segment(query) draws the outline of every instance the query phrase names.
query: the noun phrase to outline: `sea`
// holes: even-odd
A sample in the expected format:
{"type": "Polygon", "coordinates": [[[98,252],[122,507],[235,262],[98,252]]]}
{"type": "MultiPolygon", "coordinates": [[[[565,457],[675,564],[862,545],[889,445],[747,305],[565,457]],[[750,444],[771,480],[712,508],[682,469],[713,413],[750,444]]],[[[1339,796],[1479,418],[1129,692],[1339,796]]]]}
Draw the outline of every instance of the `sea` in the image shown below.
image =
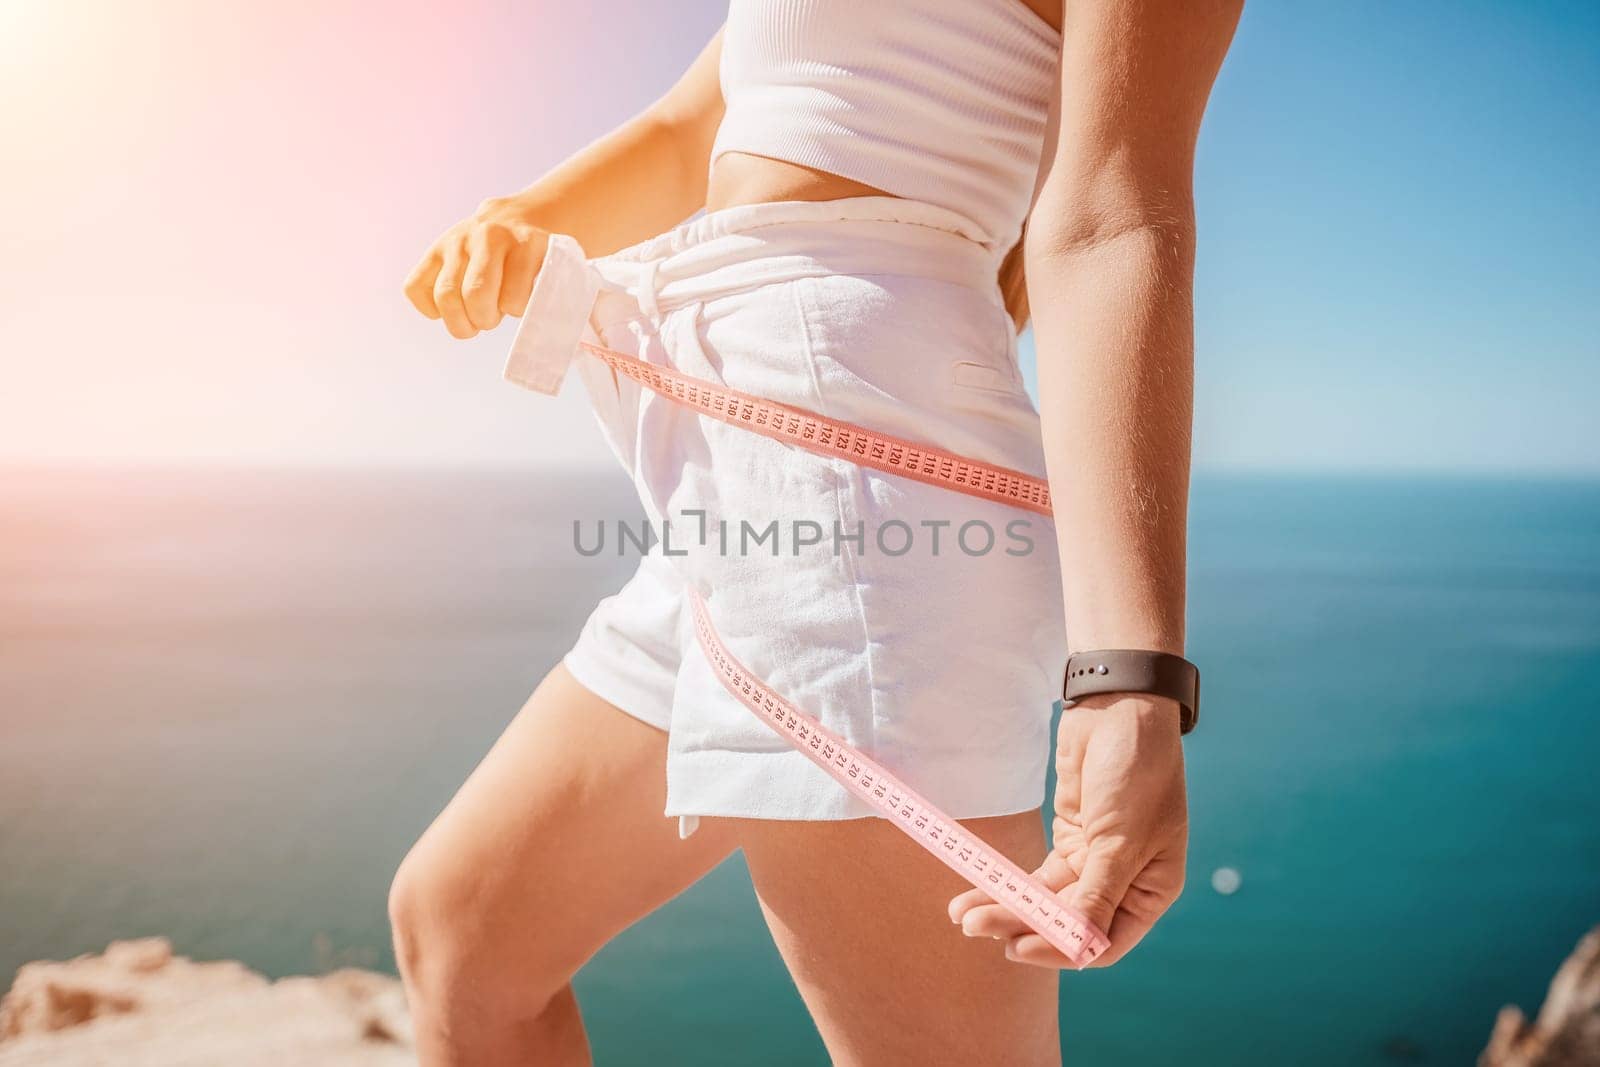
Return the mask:
{"type": "MultiPolygon", "coordinates": [[[[353,965],[393,971],[384,894],[399,859],[566,648],[594,601],[623,582],[637,557],[574,552],[572,524],[634,514],[622,476],[532,471],[210,469],[16,468],[0,472],[0,989],[22,962],[98,951],[113,939],[161,934],[195,959],[235,958],[274,977],[353,965]]],[[[1112,969],[1063,976],[1060,1005],[1067,1064],[1471,1064],[1503,1004],[1536,1011],[1555,967],[1600,917],[1600,483],[1577,480],[1208,473],[1197,477],[1192,498],[1190,652],[1204,670],[1204,722],[1186,741],[1193,831],[1187,892],[1139,948],[1112,969]]],[[[601,951],[576,980],[598,1064],[826,1064],[823,1048],[768,936],[738,856],[601,951]]]]}

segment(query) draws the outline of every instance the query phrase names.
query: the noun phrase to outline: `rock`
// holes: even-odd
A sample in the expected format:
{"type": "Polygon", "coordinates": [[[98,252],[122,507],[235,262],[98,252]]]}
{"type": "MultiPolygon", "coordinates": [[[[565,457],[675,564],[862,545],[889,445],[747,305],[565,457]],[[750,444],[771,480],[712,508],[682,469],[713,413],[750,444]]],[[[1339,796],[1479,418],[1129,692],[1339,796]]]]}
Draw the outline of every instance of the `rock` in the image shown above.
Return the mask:
{"type": "Polygon", "coordinates": [[[0,1067],[110,1067],[199,1067],[225,1063],[233,1067],[275,1067],[279,1065],[385,1067],[415,1064],[403,993],[396,978],[349,968],[318,977],[292,977],[273,982],[235,962],[198,963],[175,955],[165,938],[112,943],[103,955],[24,965],[0,1005],[0,1067]]]}
{"type": "Polygon", "coordinates": [[[68,962],[35,962],[19,969],[11,991],[0,1003],[0,1040],[80,1026],[100,1018],[145,1010],[160,1010],[175,1002],[230,989],[255,989],[266,985],[266,980],[237,963],[198,964],[173,956],[170,943],[160,938],[113,943],[102,956],[84,956],[68,962]]]}
{"type": "Polygon", "coordinates": [[[1600,926],[1589,931],[1556,973],[1538,1016],[1531,1024],[1516,1005],[1503,1008],[1494,1025],[1488,1046],[1478,1060],[1479,1067],[1592,1067],[1600,1062],[1600,926]]]}
{"type": "MultiPolygon", "coordinates": [[[[273,982],[234,961],[199,963],[175,955],[165,938],[112,943],[102,955],[24,965],[0,1005],[0,1067],[281,1067],[415,1067],[412,1034],[399,981],[370,971],[348,968],[317,977],[292,977],[273,982]]],[[[1478,1067],[1579,1067],[1600,1064],[1600,926],[1590,931],[1556,973],[1538,1018],[1530,1023],[1515,1005],[1502,1009],[1478,1067]]],[[[1392,1056],[1412,1049],[1407,1042],[1384,1047],[1392,1056]]]]}
{"type": "Polygon", "coordinates": [[[136,940],[112,943],[105,952],[104,959],[111,967],[132,973],[146,973],[159,970],[167,966],[173,960],[172,945],[164,938],[147,938],[136,940]]]}

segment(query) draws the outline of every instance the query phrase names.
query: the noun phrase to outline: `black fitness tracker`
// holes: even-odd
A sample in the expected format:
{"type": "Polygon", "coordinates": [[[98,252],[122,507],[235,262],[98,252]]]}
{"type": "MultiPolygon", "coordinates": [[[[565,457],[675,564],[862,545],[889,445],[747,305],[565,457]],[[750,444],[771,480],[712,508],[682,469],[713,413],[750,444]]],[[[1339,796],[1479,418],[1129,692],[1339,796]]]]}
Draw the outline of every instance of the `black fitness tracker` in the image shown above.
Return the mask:
{"type": "Polygon", "coordinates": [[[1079,699],[1092,695],[1111,693],[1146,694],[1172,699],[1180,705],[1180,732],[1185,735],[1193,730],[1198,721],[1199,699],[1199,672],[1195,665],[1183,657],[1163,652],[1125,649],[1077,652],[1069,657],[1063,691],[1063,708],[1071,708],[1079,699]]]}

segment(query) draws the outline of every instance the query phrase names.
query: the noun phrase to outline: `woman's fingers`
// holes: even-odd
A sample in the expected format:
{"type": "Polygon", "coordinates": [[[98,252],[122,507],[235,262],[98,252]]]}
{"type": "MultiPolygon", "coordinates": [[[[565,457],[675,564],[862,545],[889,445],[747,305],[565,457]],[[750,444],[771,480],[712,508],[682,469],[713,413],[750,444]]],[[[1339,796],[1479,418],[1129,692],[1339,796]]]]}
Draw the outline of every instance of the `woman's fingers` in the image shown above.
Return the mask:
{"type": "Polygon", "coordinates": [[[1090,965],[1097,967],[1109,966],[1128,954],[1152,928],[1159,915],[1147,915],[1126,909],[1118,910],[1109,932],[1110,946],[1090,965]]]}
{"type": "MultiPolygon", "coordinates": [[[[1034,874],[1110,937],[1111,944],[1093,966],[1106,966],[1125,956],[1146,935],[1176,894],[1133,889],[1132,882],[1140,873],[1129,859],[1134,850],[1121,843],[1088,851],[1081,875],[1072,859],[1054,852],[1034,874]]],[[[981,890],[971,889],[952,899],[948,914],[966,936],[1006,941],[1006,957],[1018,962],[1049,968],[1067,968],[1075,965],[1009,909],[997,903],[981,890]]],[[[1147,873],[1162,886],[1174,877],[1169,863],[1159,859],[1150,864],[1147,873]]]]}
{"type": "Polygon", "coordinates": [[[484,227],[473,227],[469,232],[467,240],[468,263],[462,279],[462,294],[465,311],[473,326],[480,331],[492,330],[501,322],[502,315],[499,304],[502,275],[502,261],[510,240],[484,227]]]}
{"type": "Polygon", "coordinates": [[[1061,953],[1050,945],[1042,936],[1031,932],[1006,943],[1005,954],[1009,960],[1054,969],[1070,969],[1075,965],[1061,953]]]}
{"type": "Polygon", "coordinates": [[[1123,839],[1107,843],[1091,845],[1082,872],[1065,895],[1068,902],[1101,930],[1110,934],[1113,922],[1133,880],[1144,865],[1131,842],[1123,839]]]}
{"type": "Polygon", "coordinates": [[[542,245],[537,247],[530,241],[518,241],[507,253],[504,260],[499,302],[499,309],[506,315],[517,317],[523,315],[528,304],[536,275],[542,263],[544,249],[542,245]]]}
{"type": "Polygon", "coordinates": [[[1014,961],[1052,969],[1073,969],[1076,965],[1048,943],[1043,937],[1031,931],[1010,941],[1005,946],[1005,957],[1014,961]]]}
{"type": "MultiPolygon", "coordinates": [[[[997,903],[982,890],[971,889],[953,898],[949,906],[950,919],[962,927],[963,933],[974,937],[1013,938],[1032,932],[1032,928],[1008,909],[997,903]]],[[[1034,877],[1059,894],[1066,887],[1074,883],[1078,876],[1067,857],[1053,852],[1034,873],[1034,877]]]]}
{"type": "Polygon", "coordinates": [[[462,294],[462,277],[466,268],[466,256],[460,242],[453,242],[445,247],[440,270],[433,289],[433,299],[450,334],[460,340],[474,337],[478,331],[473,325],[466,311],[462,294]]]}
{"type": "Polygon", "coordinates": [[[520,316],[525,312],[544,253],[549,234],[530,224],[516,198],[493,198],[484,202],[475,214],[447,231],[405,280],[405,295],[428,318],[442,319],[452,336],[463,340],[497,327],[506,315],[520,316]]]}
{"type": "Polygon", "coordinates": [[[443,261],[436,249],[430,249],[428,253],[413,269],[404,283],[404,293],[413,306],[427,318],[438,319],[440,314],[434,299],[433,290],[443,261]]]}
{"type": "Polygon", "coordinates": [[[994,903],[991,897],[979,889],[970,889],[953,898],[948,907],[948,915],[953,923],[960,924],[965,914],[974,908],[994,903]]]}
{"type": "Polygon", "coordinates": [[[962,931],[966,936],[1009,939],[1033,931],[1030,927],[1007,908],[998,904],[986,904],[967,910],[960,921],[962,931]]]}
{"type": "Polygon", "coordinates": [[[1185,877],[1186,849],[1181,846],[1175,850],[1161,853],[1139,874],[1117,910],[1111,926],[1105,929],[1110,939],[1110,947],[1095,961],[1095,966],[1106,966],[1119,960],[1139,944],[1182,893],[1185,877]]]}
{"type": "MultiPolygon", "coordinates": [[[[1110,944],[1089,966],[1094,967],[1106,967],[1118,961],[1134,948],[1152,928],[1160,913],[1151,914],[1143,913],[1137,908],[1118,908],[1112,920],[1100,928],[1108,933],[1110,944]]],[[[1064,968],[1077,966],[1034,931],[1028,929],[1020,931],[1008,939],[1005,949],[1006,957],[1015,961],[1050,968],[1064,968]]]]}
{"type": "MultiPolygon", "coordinates": [[[[1144,916],[1126,909],[1120,909],[1111,924],[1110,945],[1088,966],[1093,967],[1107,967],[1117,962],[1131,951],[1151,929],[1159,916],[1144,916]]],[[[1019,962],[1050,968],[1068,968],[1077,966],[1033,930],[1025,930],[1008,939],[1005,948],[1006,958],[1019,962]]]]}

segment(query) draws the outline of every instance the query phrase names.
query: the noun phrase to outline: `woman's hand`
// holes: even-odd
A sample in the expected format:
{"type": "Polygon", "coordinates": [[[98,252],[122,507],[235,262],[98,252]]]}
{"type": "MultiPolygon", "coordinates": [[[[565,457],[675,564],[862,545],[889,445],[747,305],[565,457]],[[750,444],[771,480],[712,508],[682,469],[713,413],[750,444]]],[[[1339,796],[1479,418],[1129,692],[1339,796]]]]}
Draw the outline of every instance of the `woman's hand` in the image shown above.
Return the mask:
{"type": "Polygon", "coordinates": [[[427,251],[406,280],[404,291],[409,300],[425,317],[443,320],[451,335],[462,340],[496,327],[504,315],[520,316],[524,311],[545,252],[548,233],[529,222],[526,206],[518,197],[486,199],[472,216],[449,228],[427,251]]]}
{"type": "MultiPolygon", "coordinates": [[[[1178,707],[1172,701],[1155,697],[1108,695],[1085,698],[1062,715],[1058,740],[1052,850],[1035,875],[1110,936],[1111,945],[1094,966],[1110,965],[1130,951],[1177,898],[1184,884],[1188,830],[1185,782],[1178,707]]],[[[1073,965],[1019,919],[980,890],[970,890],[951,901],[950,914],[968,936],[1005,939],[1007,958],[1046,967],[1067,968],[1073,965]]]]}

